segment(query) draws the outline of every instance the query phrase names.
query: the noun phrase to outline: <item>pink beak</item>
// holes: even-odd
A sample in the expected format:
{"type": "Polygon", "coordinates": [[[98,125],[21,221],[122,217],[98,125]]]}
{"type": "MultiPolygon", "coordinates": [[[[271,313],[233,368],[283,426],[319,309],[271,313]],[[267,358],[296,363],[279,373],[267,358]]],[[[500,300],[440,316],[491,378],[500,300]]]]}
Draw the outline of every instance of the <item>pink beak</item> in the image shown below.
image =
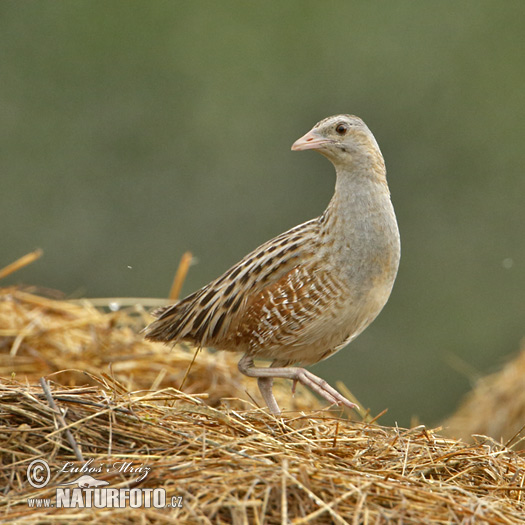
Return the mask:
{"type": "Polygon", "coordinates": [[[330,140],[320,136],[315,131],[311,130],[306,134],[295,142],[294,143],[291,148],[294,151],[299,151],[313,149],[318,149],[323,146],[330,144],[331,142],[330,140]]]}

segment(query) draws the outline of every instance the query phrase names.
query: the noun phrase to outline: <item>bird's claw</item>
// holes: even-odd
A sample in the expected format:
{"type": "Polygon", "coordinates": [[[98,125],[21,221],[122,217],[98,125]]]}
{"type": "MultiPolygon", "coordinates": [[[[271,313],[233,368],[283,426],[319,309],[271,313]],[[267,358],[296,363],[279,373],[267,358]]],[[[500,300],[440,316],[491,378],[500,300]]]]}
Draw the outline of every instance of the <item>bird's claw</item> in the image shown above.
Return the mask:
{"type": "Polygon", "coordinates": [[[298,375],[297,379],[293,379],[295,384],[298,380],[304,385],[308,387],[329,402],[329,403],[339,405],[337,406],[343,405],[349,408],[356,408],[359,406],[350,401],[327,383],[326,381],[311,373],[303,369],[298,375]]]}

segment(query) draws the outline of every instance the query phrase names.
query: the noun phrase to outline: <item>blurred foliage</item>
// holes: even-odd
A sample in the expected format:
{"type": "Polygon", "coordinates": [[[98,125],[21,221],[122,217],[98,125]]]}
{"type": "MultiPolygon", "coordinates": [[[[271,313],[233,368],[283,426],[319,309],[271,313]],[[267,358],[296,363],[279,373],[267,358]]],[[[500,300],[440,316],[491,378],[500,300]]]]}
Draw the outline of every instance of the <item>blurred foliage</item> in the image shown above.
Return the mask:
{"type": "Polygon", "coordinates": [[[351,346],[314,369],[332,382],[341,379],[374,414],[388,406],[390,412],[381,421],[408,424],[412,414],[431,424],[452,410],[471,380],[456,364],[463,361],[479,372],[490,371],[517,349],[524,334],[525,244],[524,174],[525,90],[524,1],[427,1],[319,2],[296,0],[281,3],[141,1],[3,1],[0,5],[0,126],[2,187],[0,213],[3,234],[0,267],[38,246],[45,250],[44,258],[0,284],[23,282],[57,288],[75,296],[166,296],[181,253],[190,249],[200,262],[191,269],[184,291],[189,292],[211,280],[263,241],[322,212],[333,192],[333,168],[319,154],[290,152],[290,144],[320,119],[338,112],[358,114],[369,124],[383,150],[402,236],[402,265],[391,300],[376,322],[351,346]]]}

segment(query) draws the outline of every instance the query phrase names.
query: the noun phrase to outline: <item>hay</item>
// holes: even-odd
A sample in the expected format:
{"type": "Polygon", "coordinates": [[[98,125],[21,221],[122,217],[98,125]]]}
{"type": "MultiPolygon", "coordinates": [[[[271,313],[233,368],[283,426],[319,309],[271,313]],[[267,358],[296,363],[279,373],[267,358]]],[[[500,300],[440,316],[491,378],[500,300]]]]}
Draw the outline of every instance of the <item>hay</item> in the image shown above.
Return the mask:
{"type": "Polygon", "coordinates": [[[219,410],[205,406],[200,399],[167,389],[154,393],[119,392],[121,386],[104,380],[96,387],[54,387],[52,394],[84,455],[84,460],[94,459],[93,467],[127,461],[152,469],[147,478],[137,485],[136,477],[113,471],[95,476],[115,486],[165,487],[168,496],[182,497],[182,508],[163,510],[34,509],[27,506],[27,497],[52,498],[57,485],[72,482],[78,475],[59,472],[67,461],[81,466],[62,431],[41,387],[11,381],[0,386],[2,454],[2,486],[10,488],[0,499],[6,519],[35,523],[44,520],[63,523],[79,518],[86,524],[102,519],[115,523],[159,523],[170,518],[180,523],[286,523],[293,518],[293,523],[447,523],[475,521],[486,523],[522,523],[525,462],[513,453],[489,440],[470,446],[441,438],[419,426],[409,431],[343,420],[329,413],[278,419],[258,410],[237,411],[219,410]],[[28,463],[36,458],[47,458],[53,473],[48,487],[38,491],[28,485],[25,475],[28,463]]]}
{"type": "MultiPolygon", "coordinates": [[[[15,288],[0,288],[0,350],[3,354],[0,363],[0,377],[21,376],[32,382],[38,382],[40,377],[52,375],[53,379],[63,385],[77,385],[94,384],[91,377],[106,373],[121,383],[124,390],[154,390],[165,387],[180,387],[184,380],[184,392],[208,394],[207,404],[217,406],[222,402],[234,408],[247,407],[240,397],[249,400],[251,396],[259,406],[264,406],[255,381],[239,373],[237,369],[238,354],[225,352],[215,352],[202,348],[195,359],[195,350],[179,344],[170,349],[164,345],[145,341],[139,332],[153,318],[138,304],[112,311],[95,307],[91,301],[84,300],[75,302],[46,297],[15,288]]],[[[276,398],[284,408],[295,410],[312,410],[323,406],[311,392],[299,385],[295,396],[291,396],[291,383],[283,380],[277,382],[275,389],[276,398]]],[[[114,308],[130,299],[97,301],[114,308]]]]}
{"type": "Polygon", "coordinates": [[[110,522],[115,523],[354,523],[522,523],[525,510],[525,460],[493,440],[479,438],[473,446],[442,437],[422,426],[410,430],[383,427],[371,422],[352,422],[339,410],[327,410],[307,391],[300,388],[292,399],[288,382],[277,385],[276,396],[283,407],[294,409],[278,419],[257,407],[255,382],[237,373],[235,354],[200,351],[181,391],[177,390],[193,357],[193,351],[178,345],[171,352],[161,345],[144,341],[138,332],[150,318],[140,305],[113,311],[101,310],[88,301],[75,303],[12,288],[0,289],[0,399],[1,477],[0,520],[28,523],[110,522]],[[109,482],[110,487],[165,488],[168,497],[181,496],[183,506],[169,509],[96,509],[30,508],[28,498],[53,498],[58,485],[73,482],[80,475],[62,469],[66,463],[79,468],[91,459],[90,467],[105,467],[93,477],[109,482]],[[52,475],[48,486],[37,490],[28,483],[26,473],[29,464],[40,457],[48,461],[52,475]],[[116,463],[151,469],[146,478],[139,481],[140,473],[119,472],[116,463]]]}
{"type": "Polygon", "coordinates": [[[443,424],[447,435],[470,442],[473,440],[473,435],[482,434],[504,442],[513,441],[515,450],[525,450],[525,343],[520,353],[499,371],[478,380],[474,388],[464,399],[455,414],[443,424]]]}

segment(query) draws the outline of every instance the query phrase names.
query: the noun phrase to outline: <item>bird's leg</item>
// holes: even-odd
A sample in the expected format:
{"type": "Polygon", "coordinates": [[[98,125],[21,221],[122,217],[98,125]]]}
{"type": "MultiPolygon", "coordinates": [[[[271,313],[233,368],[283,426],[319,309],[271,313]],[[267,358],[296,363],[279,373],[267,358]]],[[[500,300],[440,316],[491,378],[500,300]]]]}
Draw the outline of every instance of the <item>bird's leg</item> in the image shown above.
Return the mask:
{"type": "Polygon", "coordinates": [[[272,392],[272,383],[268,382],[267,379],[278,378],[291,379],[294,383],[298,382],[306,386],[332,404],[343,405],[354,409],[357,405],[348,400],[321,378],[303,368],[295,367],[288,368],[282,367],[270,367],[266,368],[254,366],[253,358],[245,354],[239,362],[238,366],[240,371],[247,376],[258,378],[258,382],[261,393],[272,413],[276,414],[280,413],[279,409],[272,392]]]}
{"type": "Polygon", "coordinates": [[[279,415],[281,412],[273,394],[273,377],[269,376],[258,375],[257,371],[266,369],[255,367],[253,358],[245,354],[238,363],[238,368],[241,373],[250,377],[256,377],[261,394],[272,414],[279,415]]]}
{"type": "Polygon", "coordinates": [[[292,395],[295,395],[297,383],[297,380],[293,380],[292,385],[292,395]]]}
{"type": "Polygon", "coordinates": [[[279,407],[273,394],[273,377],[259,377],[257,380],[260,392],[263,398],[266,403],[272,414],[279,415],[281,411],[279,407]]]}

